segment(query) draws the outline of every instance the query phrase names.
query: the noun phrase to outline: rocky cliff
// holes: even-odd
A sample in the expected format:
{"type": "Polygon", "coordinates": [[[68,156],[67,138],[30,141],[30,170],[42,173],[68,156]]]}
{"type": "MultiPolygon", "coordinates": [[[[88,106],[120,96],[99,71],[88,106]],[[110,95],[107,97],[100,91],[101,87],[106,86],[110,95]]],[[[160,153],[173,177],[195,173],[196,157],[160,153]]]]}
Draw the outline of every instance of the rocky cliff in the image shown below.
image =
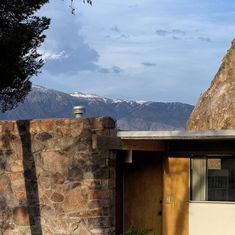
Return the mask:
{"type": "Polygon", "coordinates": [[[208,90],[201,96],[189,119],[187,127],[188,130],[202,130],[229,129],[235,129],[235,40],[233,40],[231,47],[228,51],[224,58],[220,67],[208,90]]]}

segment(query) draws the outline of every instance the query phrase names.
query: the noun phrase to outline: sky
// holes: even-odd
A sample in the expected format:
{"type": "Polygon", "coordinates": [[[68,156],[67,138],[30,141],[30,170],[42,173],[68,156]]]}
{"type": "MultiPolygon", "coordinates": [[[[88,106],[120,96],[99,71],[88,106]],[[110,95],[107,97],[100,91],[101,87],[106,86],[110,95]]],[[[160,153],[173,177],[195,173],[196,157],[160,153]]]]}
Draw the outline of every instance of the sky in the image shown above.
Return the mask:
{"type": "Polygon", "coordinates": [[[76,91],[100,95],[111,98],[120,99],[171,102],[180,102],[192,104],[196,103],[201,93],[207,89],[216,73],[226,52],[229,48],[232,40],[235,36],[235,1],[213,0],[125,0],[93,0],[93,5],[83,4],[80,0],[75,0],[75,15],[71,14],[71,10],[69,6],[69,0],[52,0],[37,13],[51,18],[50,29],[46,31],[47,38],[39,50],[45,62],[42,72],[33,79],[33,83],[68,93],[72,93],[76,91]]]}

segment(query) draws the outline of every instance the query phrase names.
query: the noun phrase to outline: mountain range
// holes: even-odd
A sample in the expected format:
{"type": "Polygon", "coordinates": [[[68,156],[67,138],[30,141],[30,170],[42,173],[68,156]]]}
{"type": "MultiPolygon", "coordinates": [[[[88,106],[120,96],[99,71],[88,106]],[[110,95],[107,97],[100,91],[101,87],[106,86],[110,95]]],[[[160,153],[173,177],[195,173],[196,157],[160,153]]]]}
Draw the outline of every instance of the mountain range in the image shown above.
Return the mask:
{"type": "Polygon", "coordinates": [[[166,103],[162,102],[140,101],[132,101],[117,99],[112,99],[106,98],[96,95],[87,94],[79,92],[69,94],[39,86],[33,86],[32,90],[26,98],[24,102],[18,105],[15,109],[4,113],[0,113],[0,120],[30,119],[53,118],[67,118],[74,117],[72,110],[74,106],[80,105],[85,106],[86,110],[84,117],[109,116],[117,120],[117,125],[119,129],[126,130],[171,130],[184,129],[187,121],[194,107],[192,105],[176,102],[172,102],[166,103]]]}

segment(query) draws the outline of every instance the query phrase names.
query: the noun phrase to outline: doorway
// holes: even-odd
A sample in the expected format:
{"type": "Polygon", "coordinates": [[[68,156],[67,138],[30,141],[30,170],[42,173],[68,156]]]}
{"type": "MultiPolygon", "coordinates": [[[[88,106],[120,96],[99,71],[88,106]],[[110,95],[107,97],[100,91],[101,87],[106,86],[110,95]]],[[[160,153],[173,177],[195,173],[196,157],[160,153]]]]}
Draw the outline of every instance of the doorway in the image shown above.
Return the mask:
{"type": "Polygon", "coordinates": [[[160,153],[155,152],[135,151],[133,153],[133,159],[132,163],[125,163],[124,167],[123,198],[123,213],[124,231],[127,231],[131,227],[138,230],[147,229],[151,229],[150,235],[162,235],[162,191],[163,186],[162,179],[162,172],[163,158],[160,153]]]}

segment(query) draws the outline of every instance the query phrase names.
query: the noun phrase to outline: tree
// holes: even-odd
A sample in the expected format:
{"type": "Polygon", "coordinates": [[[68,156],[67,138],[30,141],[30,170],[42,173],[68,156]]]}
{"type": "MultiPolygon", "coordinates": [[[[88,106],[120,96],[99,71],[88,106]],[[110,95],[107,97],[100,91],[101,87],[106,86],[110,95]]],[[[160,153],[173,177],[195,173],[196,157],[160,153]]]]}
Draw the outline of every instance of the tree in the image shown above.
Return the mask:
{"type": "MultiPolygon", "coordinates": [[[[75,14],[74,0],[70,0],[70,6],[72,15],[73,14],[75,14]]],[[[83,0],[84,5],[86,3],[87,3],[92,6],[92,0],[83,0]]]]}
{"type": "Polygon", "coordinates": [[[50,0],[1,0],[0,5],[0,80],[0,108],[3,112],[11,109],[15,107],[17,103],[22,102],[31,89],[31,83],[30,79],[33,75],[37,75],[44,62],[40,57],[41,56],[38,52],[38,48],[43,42],[45,38],[44,30],[48,29],[50,22],[49,18],[35,16],[34,13],[41,8],[41,6],[48,2],[50,0]]]}

